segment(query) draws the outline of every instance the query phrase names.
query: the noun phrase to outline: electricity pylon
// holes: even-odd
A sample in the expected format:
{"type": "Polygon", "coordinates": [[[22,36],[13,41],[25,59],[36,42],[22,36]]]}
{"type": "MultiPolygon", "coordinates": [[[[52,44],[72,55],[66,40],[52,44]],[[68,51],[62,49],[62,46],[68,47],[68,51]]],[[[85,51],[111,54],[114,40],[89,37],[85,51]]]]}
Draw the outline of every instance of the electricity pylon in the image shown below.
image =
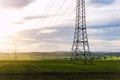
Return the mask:
{"type": "Polygon", "coordinates": [[[15,49],[14,56],[14,60],[17,61],[17,54],[16,43],[15,44],[15,49]]]}
{"type": "Polygon", "coordinates": [[[72,61],[74,61],[75,62],[79,60],[83,61],[86,65],[88,62],[92,64],[91,54],[89,46],[87,34],[86,23],[86,15],[85,4],[85,0],[77,0],[76,7],[76,18],[75,27],[75,31],[73,43],[72,48],[72,59],[71,57],[72,61]]]}

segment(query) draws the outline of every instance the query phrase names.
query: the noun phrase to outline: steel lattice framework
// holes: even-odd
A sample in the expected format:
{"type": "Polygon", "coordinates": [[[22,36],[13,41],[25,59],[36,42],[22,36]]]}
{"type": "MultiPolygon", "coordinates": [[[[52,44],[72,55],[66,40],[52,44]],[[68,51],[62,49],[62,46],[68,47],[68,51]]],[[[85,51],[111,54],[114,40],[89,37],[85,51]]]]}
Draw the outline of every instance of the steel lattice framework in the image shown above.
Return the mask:
{"type": "Polygon", "coordinates": [[[86,12],[85,7],[85,0],[77,0],[76,7],[76,18],[75,27],[75,31],[73,43],[72,48],[72,58],[70,58],[74,61],[80,60],[84,62],[86,65],[88,61],[89,62],[92,63],[91,56],[91,54],[89,46],[87,34],[86,23],[86,14],[85,10],[86,12]]]}

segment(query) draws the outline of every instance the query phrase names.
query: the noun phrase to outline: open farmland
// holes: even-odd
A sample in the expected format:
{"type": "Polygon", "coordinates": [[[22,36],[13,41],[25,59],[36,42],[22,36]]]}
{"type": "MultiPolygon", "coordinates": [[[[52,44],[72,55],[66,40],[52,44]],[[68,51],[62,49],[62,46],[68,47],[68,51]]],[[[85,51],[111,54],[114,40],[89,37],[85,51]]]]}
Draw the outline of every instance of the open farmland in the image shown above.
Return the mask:
{"type": "Polygon", "coordinates": [[[106,80],[119,80],[120,78],[120,61],[94,61],[94,64],[90,65],[91,64],[86,65],[81,62],[79,62],[75,64],[69,63],[69,61],[59,60],[42,60],[40,61],[0,61],[0,79],[5,80],[37,80],[67,80],[65,79],[74,80],[106,80]]]}

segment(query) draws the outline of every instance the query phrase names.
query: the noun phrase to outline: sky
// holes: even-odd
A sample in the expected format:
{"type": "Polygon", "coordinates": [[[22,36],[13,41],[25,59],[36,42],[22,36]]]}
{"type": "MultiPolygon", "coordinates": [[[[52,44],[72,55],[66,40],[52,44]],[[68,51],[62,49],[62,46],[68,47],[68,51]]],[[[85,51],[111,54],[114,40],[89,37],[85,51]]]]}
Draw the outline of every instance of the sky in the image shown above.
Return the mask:
{"type": "MultiPolygon", "coordinates": [[[[15,50],[15,46],[18,52],[37,52],[42,51],[46,52],[51,51],[69,51],[71,50],[74,33],[75,21],[75,14],[76,0],[25,0],[0,0],[0,48],[0,52],[14,52],[15,50]]],[[[119,3],[120,5],[120,0],[86,0],[86,18],[89,43],[91,51],[109,51],[116,52],[120,51],[120,22],[120,8],[119,3]]]]}

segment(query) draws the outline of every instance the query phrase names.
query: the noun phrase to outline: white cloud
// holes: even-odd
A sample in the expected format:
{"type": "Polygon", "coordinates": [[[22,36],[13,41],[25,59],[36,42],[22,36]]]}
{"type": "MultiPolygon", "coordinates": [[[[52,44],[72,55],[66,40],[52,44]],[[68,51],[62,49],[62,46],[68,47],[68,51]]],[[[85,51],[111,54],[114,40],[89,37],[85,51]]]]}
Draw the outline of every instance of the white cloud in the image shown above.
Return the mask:
{"type": "Polygon", "coordinates": [[[113,51],[111,52],[116,52],[120,51],[120,48],[119,50],[120,46],[120,40],[116,40],[112,41],[106,40],[102,39],[104,40],[100,39],[89,39],[90,45],[91,52],[92,51],[109,51],[107,52],[113,51]]]}
{"type": "Polygon", "coordinates": [[[107,43],[111,44],[111,47],[119,47],[120,49],[120,40],[116,40],[112,41],[108,41],[107,43]]]}
{"type": "Polygon", "coordinates": [[[52,33],[57,31],[53,29],[42,29],[44,30],[40,30],[39,33],[39,34],[42,33],[52,33]]]}
{"type": "Polygon", "coordinates": [[[89,35],[100,34],[100,33],[104,33],[106,32],[102,29],[89,29],[87,30],[89,35]]]}

